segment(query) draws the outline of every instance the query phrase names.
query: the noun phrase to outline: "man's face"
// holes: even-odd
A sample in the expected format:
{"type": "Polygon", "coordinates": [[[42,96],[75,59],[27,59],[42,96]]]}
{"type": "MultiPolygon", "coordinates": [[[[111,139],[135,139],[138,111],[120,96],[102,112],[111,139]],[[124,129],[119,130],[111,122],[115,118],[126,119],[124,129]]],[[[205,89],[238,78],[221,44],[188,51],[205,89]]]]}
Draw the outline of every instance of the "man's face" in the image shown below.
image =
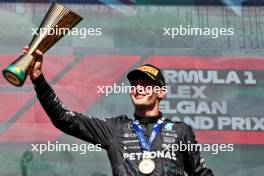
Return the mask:
{"type": "Polygon", "coordinates": [[[159,93],[158,91],[154,91],[154,86],[158,87],[156,83],[150,80],[141,78],[138,78],[134,80],[130,82],[130,83],[132,87],[131,93],[130,93],[132,101],[135,107],[144,108],[156,106],[154,105],[157,104],[159,100],[159,93]]]}

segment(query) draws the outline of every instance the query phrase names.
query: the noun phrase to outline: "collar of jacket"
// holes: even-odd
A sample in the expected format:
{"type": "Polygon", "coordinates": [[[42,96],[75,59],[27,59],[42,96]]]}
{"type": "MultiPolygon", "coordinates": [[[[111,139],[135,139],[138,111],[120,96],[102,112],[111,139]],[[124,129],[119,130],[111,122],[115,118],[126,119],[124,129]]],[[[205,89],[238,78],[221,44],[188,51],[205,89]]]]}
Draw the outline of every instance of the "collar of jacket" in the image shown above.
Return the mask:
{"type": "Polygon", "coordinates": [[[134,114],[135,119],[138,120],[139,120],[140,123],[155,123],[162,117],[162,113],[160,111],[159,114],[154,116],[140,116],[136,114],[134,114]]]}

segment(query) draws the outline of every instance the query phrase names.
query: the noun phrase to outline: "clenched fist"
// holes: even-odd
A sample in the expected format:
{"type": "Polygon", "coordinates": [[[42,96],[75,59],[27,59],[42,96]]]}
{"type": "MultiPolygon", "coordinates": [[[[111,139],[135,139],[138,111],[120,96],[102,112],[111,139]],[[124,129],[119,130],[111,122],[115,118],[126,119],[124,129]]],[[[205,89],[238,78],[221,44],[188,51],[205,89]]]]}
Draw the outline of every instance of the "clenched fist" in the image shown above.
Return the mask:
{"type": "MultiPolygon", "coordinates": [[[[29,74],[32,80],[34,80],[38,78],[42,73],[41,70],[42,64],[43,54],[40,50],[36,50],[34,54],[37,56],[34,64],[32,68],[31,70],[30,68],[29,74]]],[[[24,47],[22,51],[23,53],[27,53],[29,49],[29,47],[27,46],[25,47],[24,47]]]]}

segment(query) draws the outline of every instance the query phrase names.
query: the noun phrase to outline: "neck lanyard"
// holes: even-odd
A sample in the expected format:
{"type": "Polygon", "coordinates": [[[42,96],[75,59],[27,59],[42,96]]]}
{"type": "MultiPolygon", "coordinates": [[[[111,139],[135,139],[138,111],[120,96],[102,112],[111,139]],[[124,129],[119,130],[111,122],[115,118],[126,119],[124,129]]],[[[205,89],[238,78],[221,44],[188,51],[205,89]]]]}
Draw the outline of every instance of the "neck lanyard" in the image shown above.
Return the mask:
{"type": "Polygon", "coordinates": [[[158,120],[158,121],[154,126],[152,129],[150,137],[148,141],[146,139],[143,133],[142,129],[138,120],[136,120],[132,122],[132,126],[135,131],[139,142],[142,150],[145,151],[150,151],[151,147],[152,144],[154,140],[159,133],[163,124],[164,120],[163,116],[162,118],[158,120]]]}

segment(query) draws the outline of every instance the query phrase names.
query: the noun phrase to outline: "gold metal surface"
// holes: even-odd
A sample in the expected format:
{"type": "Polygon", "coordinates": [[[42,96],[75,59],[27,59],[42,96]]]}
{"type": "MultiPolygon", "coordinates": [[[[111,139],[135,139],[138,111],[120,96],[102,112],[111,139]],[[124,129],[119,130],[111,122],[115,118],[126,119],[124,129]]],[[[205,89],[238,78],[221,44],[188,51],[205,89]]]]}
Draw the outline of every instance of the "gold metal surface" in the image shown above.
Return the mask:
{"type": "Polygon", "coordinates": [[[46,14],[46,15],[41,23],[40,27],[38,29],[37,34],[35,34],[29,45],[29,49],[27,53],[22,55],[13,62],[3,70],[3,74],[6,79],[12,84],[16,86],[22,86],[27,76],[29,71],[34,63],[36,58],[35,51],[40,50],[43,54],[65,35],[76,25],[83,19],[80,16],[70,10],[59,4],[54,1],[46,14]],[[55,31],[52,33],[49,31],[55,31]]]}

